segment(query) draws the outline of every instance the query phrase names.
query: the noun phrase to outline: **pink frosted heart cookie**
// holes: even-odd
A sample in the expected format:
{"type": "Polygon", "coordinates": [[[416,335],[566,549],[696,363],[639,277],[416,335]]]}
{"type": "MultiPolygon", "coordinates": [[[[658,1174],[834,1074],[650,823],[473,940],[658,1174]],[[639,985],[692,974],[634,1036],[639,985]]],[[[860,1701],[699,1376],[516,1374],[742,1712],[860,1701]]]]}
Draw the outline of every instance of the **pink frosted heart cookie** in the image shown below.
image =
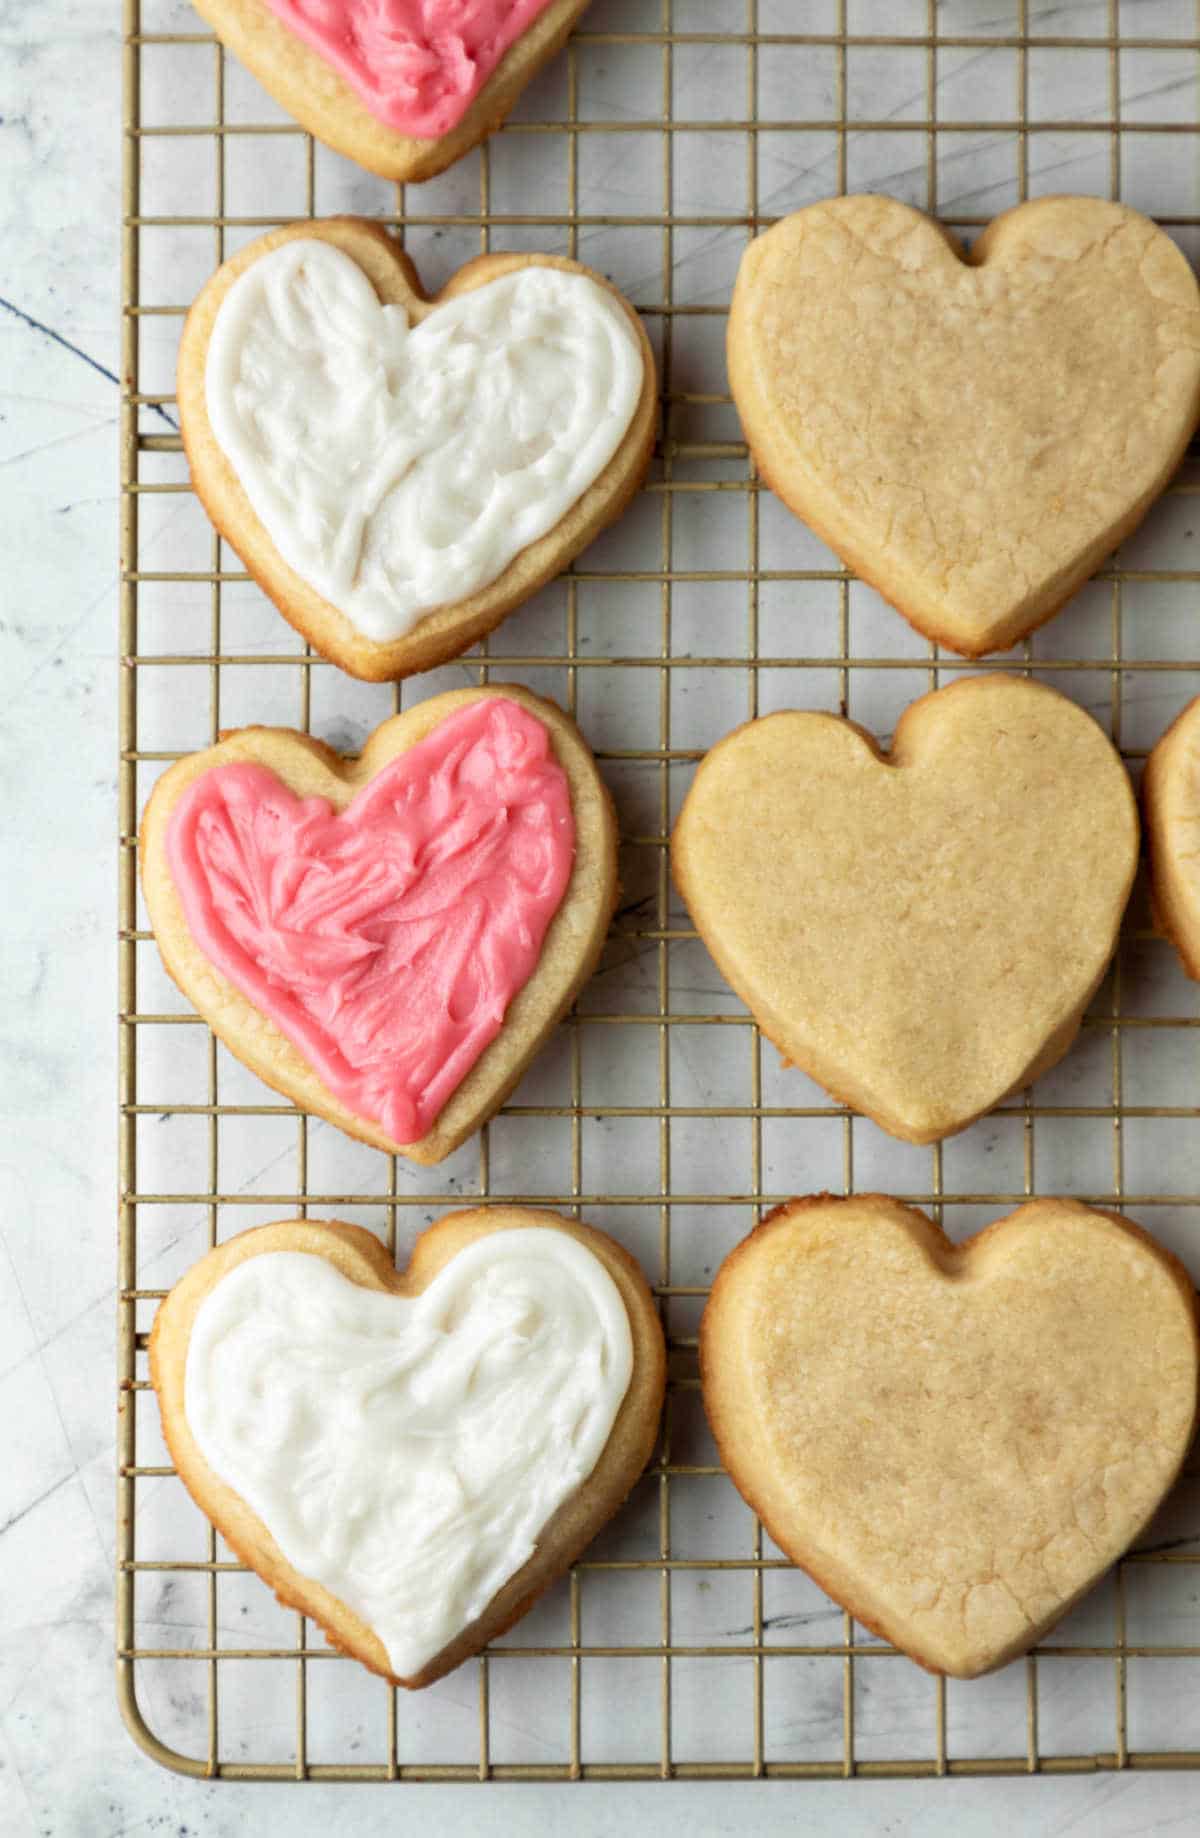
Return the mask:
{"type": "Polygon", "coordinates": [[[233,1052],[292,1101],[377,1146],[426,1163],[440,1161],[498,1107],[589,974],[601,947],[615,900],[615,830],[610,801],[582,737],[561,711],[520,689],[449,692],[382,724],[353,764],[293,730],[246,728],[174,766],[156,785],[141,828],[142,884],[166,969],[233,1052]]]}
{"type": "Polygon", "coordinates": [[[588,0],[196,0],[197,9],[275,100],[318,139],[380,176],[401,182],[426,179],[445,169],[499,126],[536,72],[561,49],[588,0]]]}

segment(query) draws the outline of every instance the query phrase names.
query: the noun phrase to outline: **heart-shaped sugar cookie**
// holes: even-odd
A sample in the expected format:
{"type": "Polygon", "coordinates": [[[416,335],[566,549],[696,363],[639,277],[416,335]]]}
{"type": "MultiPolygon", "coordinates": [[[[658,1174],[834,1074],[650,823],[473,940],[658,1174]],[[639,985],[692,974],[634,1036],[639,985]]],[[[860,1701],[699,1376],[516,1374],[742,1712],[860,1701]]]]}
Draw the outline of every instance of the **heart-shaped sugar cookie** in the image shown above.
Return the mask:
{"type": "Polygon", "coordinates": [[[1048,1069],[1066,1052],[1112,955],[1137,863],[1138,819],[1125,768],[1096,723],[1074,703],[1040,684],[998,674],[961,680],[916,702],[904,713],[886,759],[861,727],[825,714],[785,711],[738,728],[705,756],[671,838],[673,873],[697,927],[718,966],[780,1051],[841,1099],[901,1138],[926,1143],[954,1133],[1048,1069]]]}
{"type": "Polygon", "coordinates": [[[573,1560],[631,1490],[653,1448],[665,1382],[665,1348],[653,1300],[636,1262],[606,1235],[548,1213],[498,1207],[448,1216],[420,1237],[404,1275],[370,1232],[352,1226],[295,1221],[253,1229],[215,1248],[173,1289],[156,1316],[149,1357],[166,1439],[181,1479],[230,1545],[279,1595],[322,1625],[332,1643],[399,1684],[428,1685],[510,1626],[573,1560]]]}
{"type": "Polygon", "coordinates": [[[322,653],[350,673],[373,681],[399,678],[456,657],[561,570],[624,508],[640,484],[651,454],[656,417],[655,370],[646,335],[633,308],[602,278],[563,258],[517,255],[483,256],[462,269],[434,301],[422,294],[412,265],[380,227],[354,218],[292,225],[239,251],[209,281],[187,317],[178,358],[178,402],[193,483],[213,521],[287,619],[322,653]]]}
{"type": "Polygon", "coordinates": [[[1188,975],[1200,982],[1200,701],[1198,697],[1180,714],[1156,744],[1147,761],[1142,782],[1154,909],[1160,926],[1178,950],[1188,975]]]}
{"type": "Polygon", "coordinates": [[[749,245],[737,276],[728,329],[728,375],[746,436],[762,475],[782,500],[927,636],[971,657],[1007,647],[1051,616],[1135,527],[1179,463],[1200,415],[1200,292],[1185,257],[1156,225],[1126,206],[1088,198],[1045,198],[1019,206],[993,221],[966,257],[950,233],[906,204],[861,195],[817,204],[788,217],[749,245]]]}
{"type": "Polygon", "coordinates": [[[855,1617],[932,1670],[968,1678],[999,1666],[1034,1644],[1140,1535],[1179,1472],[1196,1424],[1197,1325],[1194,1287],[1181,1265],[1131,1222],[1066,1200],[1036,1200],[957,1248],[924,1215],[884,1196],[819,1197],[783,1206],[731,1253],[720,1269],[702,1320],[700,1346],[705,1406],[725,1465],[777,1543],[855,1617]]]}
{"type": "Polygon", "coordinates": [[[499,125],[538,70],[562,47],[588,0],[461,0],[449,7],[445,0],[312,0],[195,0],[196,8],[274,99],[314,136],[375,174],[401,182],[426,179],[444,170],[499,125]]]}
{"type": "Polygon", "coordinates": [[[448,692],[382,724],[353,764],[292,730],[245,728],[173,766],[156,785],[140,828],[143,886],[155,934],[168,972],[231,1049],[276,1090],[373,1145],[424,1163],[440,1161],[497,1108],[586,979],[599,954],[616,899],[616,837],[611,803],[578,730],[555,706],[514,687],[448,692]]]}

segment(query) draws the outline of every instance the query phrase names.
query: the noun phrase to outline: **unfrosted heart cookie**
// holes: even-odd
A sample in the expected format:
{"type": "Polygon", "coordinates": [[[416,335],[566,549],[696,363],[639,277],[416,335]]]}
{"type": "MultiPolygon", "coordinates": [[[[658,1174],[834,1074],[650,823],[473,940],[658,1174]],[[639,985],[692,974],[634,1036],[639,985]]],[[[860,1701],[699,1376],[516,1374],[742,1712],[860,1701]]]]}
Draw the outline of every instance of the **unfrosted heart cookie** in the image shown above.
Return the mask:
{"type": "Polygon", "coordinates": [[[703,759],[672,834],[672,871],[700,934],[722,972],[782,1053],[838,1097],[901,1138],[926,1143],[954,1133],[1054,1065],[1066,1052],[1111,957],[1136,868],[1139,826],[1128,779],[1117,752],[1090,716],[1060,694],[1036,683],[999,674],[957,681],[906,709],[887,757],[860,726],[825,714],[785,711],[735,729],[703,759]]]}
{"type": "Polygon", "coordinates": [[[224,1538],[285,1602],[316,1619],[333,1644],[401,1685],[426,1686],[507,1629],[568,1566],[624,1499],[651,1455],[664,1391],[665,1348],[652,1296],[635,1261],[606,1235],[553,1214],[503,1206],[446,1216],[418,1239],[407,1272],[398,1275],[380,1241],[358,1227],[295,1220],[247,1231],[211,1251],[172,1290],[154,1320],[149,1359],[168,1445],[181,1479],[224,1538]]]}
{"type": "Polygon", "coordinates": [[[318,139],[379,176],[401,182],[427,179],[445,169],[499,126],[537,71],[561,49],[588,0],[397,0],[194,0],[198,11],[274,99],[318,139]]]}
{"type": "Polygon", "coordinates": [[[1037,1199],[956,1248],[925,1215],[882,1195],[795,1200],[772,1215],[723,1262],[701,1323],[700,1354],[705,1406],[726,1468],[777,1544],[854,1616],[931,1670],[969,1678],[1004,1664],[1040,1639],[1141,1533],[1177,1476],[1196,1426],[1197,1324],[1194,1288],[1179,1262],[1131,1222],[1069,1200],[1037,1199]]]}
{"type": "Polygon", "coordinates": [[[788,217],[749,245],[738,273],[728,326],[728,376],[749,444],[762,476],[777,494],[923,634],[971,657],[1007,647],[1049,618],[1136,526],[1179,463],[1200,415],[1200,292],[1185,257],[1156,225],[1128,207],[1089,198],[1044,198],[997,217],[966,254],[947,230],[907,205],[883,197],[857,196],[817,204],[788,217]]]}
{"type": "Polygon", "coordinates": [[[324,655],[352,674],[374,681],[403,677],[455,657],[563,569],[629,503],[649,464],[656,419],[655,368],[646,335],[633,308],[601,277],[561,257],[485,255],[463,268],[434,301],[425,298],[410,262],[380,228],[357,218],[293,224],[246,247],[217,270],[188,314],[178,357],[178,403],[193,483],[213,521],[287,619],[324,655]]]}
{"type": "Polygon", "coordinates": [[[228,1047],[272,1087],[364,1141],[423,1163],[439,1162],[498,1108],[590,973],[602,946],[616,898],[616,833],[611,802],[578,729],[556,707],[513,685],[446,693],[382,724],[353,763],[292,729],[246,728],[175,764],[156,784],[140,828],[142,879],[147,906],[166,969],[228,1047]]]}
{"type": "Polygon", "coordinates": [[[1154,909],[1159,925],[1177,949],[1189,976],[1200,982],[1200,700],[1191,702],[1161,737],[1148,758],[1142,782],[1154,909]]]}

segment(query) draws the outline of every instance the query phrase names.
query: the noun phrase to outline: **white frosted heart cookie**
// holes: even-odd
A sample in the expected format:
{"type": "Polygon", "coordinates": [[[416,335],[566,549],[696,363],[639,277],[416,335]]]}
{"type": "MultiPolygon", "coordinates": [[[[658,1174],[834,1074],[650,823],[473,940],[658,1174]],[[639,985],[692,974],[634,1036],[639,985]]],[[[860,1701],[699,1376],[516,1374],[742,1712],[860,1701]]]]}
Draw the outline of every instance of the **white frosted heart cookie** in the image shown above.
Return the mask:
{"type": "Polygon", "coordinates": [[[353,675],[375,681],[400,678],[455,657],[562,570],[629,503],[649,464],[656,423],[656,378],[648,340],[634,309],[601,277],[563,257],[489,254],[466,265],[434,300],[423,295],[412,264],[379,226],[348,217],[292,225],[239,250],[209,281],[188,315],[180,347],[177,382],[181,427],[194,485],[212,520],[289,622],[325,656],[353,675]]]}
{"type": "Polygon", "coordinates": [[[1153,902],[1157,921],[1176,948],[1190,977],[1200,982],[1200,701],[1199,697],[1189,704],[1161,737],[1148,758],[1142,781],[1153,902]]]}
{"type": "Polygon", "coordinates": [[[561,49],[588,0],[456,0],[452,8],[438,0],[321,0],[319,7],[308,0],[195,0],[196,8],[271,96],[314,136],[368,170],[398,182],[424,180],[444,170],[501,124],[533,76],[561,49]]]}
{"type": "Polygon", "coordinates": [[[427,1686],[506,1630],[570,1564],[625,1498],[651,1455],[665,1387],[665,1347],[653,1299],[636,1261],[605,1234],[547,1212],[502,1206],[448,1215],[421,1235],[403,1274],[374,1235],[356,1226],[295,1220],[247,1231],[210,1251],[175,1287],[158,1310],[150,1342],[150,1367],[169,1448],[181,1479],[229,1545],[290,1605],[318,1621],[333,1644],[399,1685],[427,1686]]]}
{"type": "Polygon", "coordinates": [[[1035,1200],[956,1247],[921,1213],[878,1194],[839,1199],[822,1195],[784,1205],[726,1257],[700,1324],[700,1355],[705,1408],[729,1474],[777,1543],[854,1617],[933,1671],[968,1679],[1001,1665],[1034,1645],[1139,1537],[1179,1473],[1196,1425],[1197,1325],[1194,1286],[1180,1263],[1130,1221],[1065,1200],[1035,1200]]]}
{"type": "Polygon", "coordinates": [[[726,737],[702,761],[672,834],[672,874],[718,967],[786,1058],[897,1137],[927,1143],[958,1131],[1057,1062],[1067,1050],[1113,953],[1137,863],[1139,825],[1128,777],[1116,750],[1091,717],[1057,692],[1030,681],[999,674],[960,680],[908,707],[887,756],[857,724],[824,714],[786,711],[751,722],[726,737]]]}
{"type": "Polygon", "coordinates": [[[1127,206],[1089,198],[1049,197],[1024,204],[993,220],[966,255],[949,231],[907,205],[880,196],[851,196],[813,205],[781,221],[749,245],[737,276],[727,333],[732,392],[759,471],[774,491],[923,634],[970,657],[1006,648],[1050,617],[1137,525],[1178,464],[1200,417],[1200,291],[1184,254],[1152,222],[1127,206]]]}
{"type": "Polygon", "coordinates": [[[576,725],[553,705],[513,685],[445,693],[381,724],[354,761],[291,729],[246,728],[173,765],[156,784],[138,831],[143,891],[165,968],[227,1046],[273,1088],[357,1138],[420,1163],[440,1162],[499,1107],[590,974],[603,945],[617,895],[616,830],[611,801],[576,725]]]}

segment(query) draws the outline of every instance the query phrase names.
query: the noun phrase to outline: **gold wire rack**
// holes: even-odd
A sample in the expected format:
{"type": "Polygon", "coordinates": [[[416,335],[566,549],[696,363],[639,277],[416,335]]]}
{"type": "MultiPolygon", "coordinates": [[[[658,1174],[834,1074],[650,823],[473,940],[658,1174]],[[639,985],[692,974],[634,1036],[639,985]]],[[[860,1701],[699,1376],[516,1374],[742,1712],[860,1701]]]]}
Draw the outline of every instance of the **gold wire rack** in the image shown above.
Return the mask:
{"type": "MultiPolygon", "coordinates": [[[[963,1687],[921,1675],[807,1585],[738,1502],[705,1437],[695,1366],[696,1326],[711,1270],[763,1210],[799,1190],[885,1187],[932,1209],[958,1235],[1037,1192],[1070,1191],[1142,1218],[1197,1265],[1200,1230],[1200,1006],[1142,910],[1065,1066],[954,1143],[906,1151],[776,1064],[719,980],[670,890],[666,836],[693,764],[722,731],[775,705],[827,706],[887,732],[903,704],[963,666],[903,628],[758,487],[727,394],[719,346],[734,264],[751,234],[811,198],[871,186],[901,193],[969,232],[1008,204],[1053,189],[1121,196],[1156,215],[1194,256],[1200,243],[1200,8],[1170,0],[1045,5],[989,0],[600,0],[499,136],[446,177],[405,193],[340,163],[276,111],[178,0],[125,0],[120,766],[120,1175],[117,1625],[119,1702],[136,1740],[163,1764],[198,1777],[305,1780],[539,1780],[993,1774],[1200,1766],[1200,1472],[1185,1476],[1166,1522],[1038,1652],[994,1679],[963,1687]],[[625,900],[601,972],[512,1104],[442,1171],[410,1170],[275,1102],[240,1071],[161,977],[136,884],[139,809],[161,765],[242,720],[284,720],[349,746],[401,703],[401,689],[355,686],[294,640],[197,512],[180,450],[169,367],[182,314],[207,272],[250,235],[278,222],[351,208],[386,221],[430,272],[493,246],[557,248],[606,268],[633,294],[661,354],[664,427],[643,499],[565,578],[460,665],[403,687],[405,705],[449,683],[518,678],[579,714],[623,811],[625,900]],[[497,1198],[581,1211],[637,1249],[657,1287],[671,1344],[672,1380],[659,1455],[625,1512],[531,1620],[431,1694],[397,1694],[313,1640],[304,1618],[278,1611],[188,1503],[158,1437],[145,1360],[148,1324],[169,1283],[212,1242],[259,1219],[300,1214],[359,1218],[400,1251],[446,1205],[497,1198]]],[[[1148,525],[1061,617],[996,666],[1043,675],[1102,715],[1132,768],[1200,683],[1197,556],[1188,549],[1200,485],[1187,469],[1148,525]]]]}

